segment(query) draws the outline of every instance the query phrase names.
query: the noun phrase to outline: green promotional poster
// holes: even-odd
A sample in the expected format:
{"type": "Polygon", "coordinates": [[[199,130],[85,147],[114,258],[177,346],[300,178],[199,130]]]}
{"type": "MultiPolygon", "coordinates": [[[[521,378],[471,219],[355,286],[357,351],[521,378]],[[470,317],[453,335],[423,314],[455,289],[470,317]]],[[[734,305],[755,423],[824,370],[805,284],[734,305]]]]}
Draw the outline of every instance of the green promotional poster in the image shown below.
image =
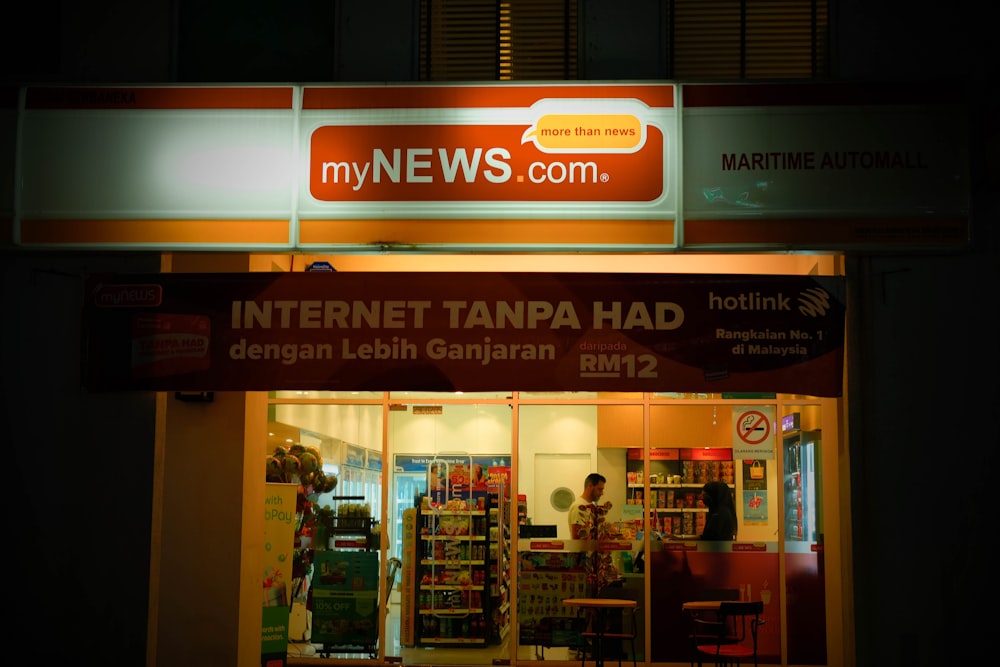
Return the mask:
{"type": "Polygon", "coordinates": [[[370,552],[317,551],[315,564],[318,582],[314,580],[313,640],[338,645],[373,645],[377,638],[378,624],[378,554],[370,552]]]}
{"type": "Polygon", "coordinates": [[[263,606],[262,625],[262,663],[269,667],[285,664],[289,630],[291,577],[292,573],[297,485],[284,483],[267,483],[265,493],[264,542],[264,559],[262,601],[263,606]]]}

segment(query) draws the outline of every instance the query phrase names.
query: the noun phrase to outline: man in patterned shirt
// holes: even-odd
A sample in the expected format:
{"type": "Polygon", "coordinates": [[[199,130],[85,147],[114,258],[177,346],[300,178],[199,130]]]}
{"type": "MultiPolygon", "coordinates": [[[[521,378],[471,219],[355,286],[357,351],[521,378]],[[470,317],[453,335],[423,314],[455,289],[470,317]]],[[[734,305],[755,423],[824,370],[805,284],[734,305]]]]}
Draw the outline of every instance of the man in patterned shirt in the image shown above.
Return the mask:
{"type": "Polygon", "coordinates": [[[604,493],[606,478],[598,473],[591,473],[585,479],[583,492],[575,501],[569,510],[568,519],[571,539],[597,539],[596,525],[597,509],[597,503],[604,493]]]}

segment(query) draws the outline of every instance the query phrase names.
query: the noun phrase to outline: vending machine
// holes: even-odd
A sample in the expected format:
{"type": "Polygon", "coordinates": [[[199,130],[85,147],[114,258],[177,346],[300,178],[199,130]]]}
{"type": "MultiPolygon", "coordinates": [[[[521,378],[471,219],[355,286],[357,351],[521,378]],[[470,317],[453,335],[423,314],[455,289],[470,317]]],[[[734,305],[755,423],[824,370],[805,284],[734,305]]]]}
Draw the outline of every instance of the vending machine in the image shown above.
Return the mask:
{"type": "Polygon", "coordinates": [[[821,431],[804,431],[799,428],[798,412],[782,418],[782,426],[784,486],[784,527],[786,540],[814,543],[821,542],[823,529],[821,479],[821,431]]]}

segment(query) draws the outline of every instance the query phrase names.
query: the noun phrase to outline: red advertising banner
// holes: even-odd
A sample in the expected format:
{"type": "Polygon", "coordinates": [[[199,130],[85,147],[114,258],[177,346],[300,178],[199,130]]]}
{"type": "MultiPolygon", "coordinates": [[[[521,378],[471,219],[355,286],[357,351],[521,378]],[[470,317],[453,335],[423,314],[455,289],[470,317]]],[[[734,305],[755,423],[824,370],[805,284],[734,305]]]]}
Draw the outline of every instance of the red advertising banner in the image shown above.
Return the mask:
{"type": "Polygon", "coordinates": [[[334,273],[157,274],[93,276],[88,280],[85,305],[85,385],[92,390],[427,390],[780,392],[832,397],[841,396],[845,313],[844,279],[835,277],[744,275],[479,273],[334,273]]]}

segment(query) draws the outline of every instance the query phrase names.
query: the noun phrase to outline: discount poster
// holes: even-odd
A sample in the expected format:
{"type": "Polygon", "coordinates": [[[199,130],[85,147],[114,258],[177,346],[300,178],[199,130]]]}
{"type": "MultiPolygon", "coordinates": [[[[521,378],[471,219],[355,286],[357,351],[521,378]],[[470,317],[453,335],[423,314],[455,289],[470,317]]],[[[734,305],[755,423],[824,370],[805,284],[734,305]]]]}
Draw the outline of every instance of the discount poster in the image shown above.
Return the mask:
{"type": "Polygon", "coordinates": [[[263,611],[262,620],[262,666],[267,667],[283,667],[286,663],[290,610],[290,589],[292,581],[292,573],[297,490],[297,485],[284,483],[267,483],[265,493],[263,585],[262,594],[263,611]]]}

